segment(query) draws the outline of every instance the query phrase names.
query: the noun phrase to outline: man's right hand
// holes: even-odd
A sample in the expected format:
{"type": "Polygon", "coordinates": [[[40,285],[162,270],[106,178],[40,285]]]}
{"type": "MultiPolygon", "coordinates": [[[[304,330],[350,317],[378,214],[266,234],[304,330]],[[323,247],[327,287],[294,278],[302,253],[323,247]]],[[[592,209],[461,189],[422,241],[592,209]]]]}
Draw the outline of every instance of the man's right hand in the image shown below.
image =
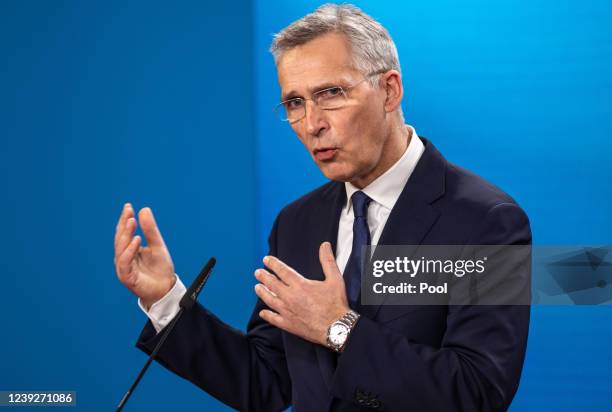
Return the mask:
{"type": "Polygon", "coordinates": [[[148,246],[141,246],[141,237],[134,235],[138,223],[131,204],[127,203],[122,210],[116,229],[114,244],[115,252],[114,261],[117,275],[120,281],[131,291],[140,298],[143,305],[148,310],[152,304],[159,300],[171,290],[176,281],[173,262],[156,223],[150,208],[142,208],[137,215],[148,246]]]}

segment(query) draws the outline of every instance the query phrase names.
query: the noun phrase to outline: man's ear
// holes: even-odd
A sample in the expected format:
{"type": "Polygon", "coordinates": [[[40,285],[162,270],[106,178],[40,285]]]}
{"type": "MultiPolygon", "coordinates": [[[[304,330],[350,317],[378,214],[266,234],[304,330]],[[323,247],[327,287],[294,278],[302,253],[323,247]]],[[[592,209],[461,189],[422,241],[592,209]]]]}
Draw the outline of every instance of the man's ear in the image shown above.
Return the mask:
{"type": "Polygon", "coordinates": [[[386,96],[384,108],[387,113],[391,113],[400,107],[403,96],[403,88],[401,74],[395,70],[389,70],[381,76],[381,85],[384,89],[386,93],[386,96]]]}

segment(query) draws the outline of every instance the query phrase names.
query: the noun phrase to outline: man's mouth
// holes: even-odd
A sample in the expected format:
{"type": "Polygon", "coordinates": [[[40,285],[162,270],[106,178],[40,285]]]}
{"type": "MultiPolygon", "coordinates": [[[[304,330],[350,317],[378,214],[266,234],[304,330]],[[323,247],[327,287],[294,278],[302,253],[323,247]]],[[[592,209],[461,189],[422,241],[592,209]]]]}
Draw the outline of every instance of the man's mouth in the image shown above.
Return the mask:
{"type": "Polygon", "coordinates": [[[318,148],[313,151],[315,159],[321,161],[328,161],[332,160],[335,156],[337,152],[337,149],[332,147],[324,147],[322,148],[318,148]]]}

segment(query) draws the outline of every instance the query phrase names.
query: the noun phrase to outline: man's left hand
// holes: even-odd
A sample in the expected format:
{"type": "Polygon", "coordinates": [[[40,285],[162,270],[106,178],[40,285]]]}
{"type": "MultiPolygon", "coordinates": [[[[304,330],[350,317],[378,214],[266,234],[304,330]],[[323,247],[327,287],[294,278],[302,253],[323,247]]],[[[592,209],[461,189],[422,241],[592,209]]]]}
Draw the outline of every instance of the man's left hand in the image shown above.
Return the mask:
{"type": "Polygon", "coordinates": [[[328,327],[335,321],[342,317],[350,309],[347,300],[344,279],[336,263],[330,242],[323,242],[319,250],[319,259],[326,278],[322,281],[311,280],[306,278],[277,258],[272,256],[264,256],[264,264],[278,276],[264,269],[255,270],[255,278],[262,283],[255,285],[255,292],[271,310],[265,309],[259,313],[262,319],[277,327],[315,343],[326,345],[328,327]]]}

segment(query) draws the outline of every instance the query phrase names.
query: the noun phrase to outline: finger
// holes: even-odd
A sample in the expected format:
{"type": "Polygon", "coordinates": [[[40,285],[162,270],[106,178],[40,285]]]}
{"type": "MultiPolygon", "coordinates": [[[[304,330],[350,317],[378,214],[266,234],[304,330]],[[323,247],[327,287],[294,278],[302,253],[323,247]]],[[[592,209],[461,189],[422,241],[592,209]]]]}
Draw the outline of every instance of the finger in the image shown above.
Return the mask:
{"type": "Polygon", "coordinates": [[[139,211],[138,215],[141,228],[148,245],[152,247],[159,246],[164,246],[164,242],[155,220],[152,210],[148,206],[139,211]]]}
{"type": "Polygon", "coordinates": [[[121,280],[126,281],[131,280],[126,278],[131,272],[131,267],[137,252],[139,249],[141,242],[141,236],[134,236],[128,245],[125,250],[120,256],[117,263],[118,273],[121,280]]]}
{"type": "Polygon", "coordinates": [[[279,259],[273,256],[266,256],[263,260],[264,264],[274,272],[286,285],[290,285],[300,280],[304,279],[304,277],[292,268],[283,262],[279,259]]]}
{"type": "Polygon", "coordinates": [[[322,268],[326,279],[342,279],[343,277],[337,265],[332,249],[330,242],[323,242],[320,246],[319,253],[319,257],[322,268]]]}
{"type": "Polygon", "coordinates": [[[125,249],[133,238],[136,230],[137,224],[136,220],[133,216],[127,219],[124,229],[122,233],[120,233],[117,243],[115,251],[115,257],[118,258],[123,253],[125,249]]]}
{"type": "Polygon", "coordinates": [[[284,291],[283,289],[287,287],[287,286],[275,276],[269,272],[264,269],[257,269],[255,272],[256,279],[260,281],[269,291],[269,292],[282,299],[283,299],[284,291]]]}
{"type": "Polygon", "coordinates": [[[283,313],[285,307],[281,299],[276,296],[269,291],[263,284],[256,284],[255,287],[255,291],[258,297],[270,308],[279,313],[283,313]]]}
{"type": "Polygon", "coordinates": [[[284,330],[289,331],[289,326],[284,318],[280,315],[272,311],[264,309],[259,312],[259,316],[264,320],[272,325],[284,330]]]}
{"type": "Polygon", "coordinates": [[[126,203],[123,207],[121,214],[115,229],[115,239],[114,237],[115,245],[115,249],[119,238],[121,233],[122,233],[128,218],[134,216],[133,209],[130,203],[126,203]]]}

